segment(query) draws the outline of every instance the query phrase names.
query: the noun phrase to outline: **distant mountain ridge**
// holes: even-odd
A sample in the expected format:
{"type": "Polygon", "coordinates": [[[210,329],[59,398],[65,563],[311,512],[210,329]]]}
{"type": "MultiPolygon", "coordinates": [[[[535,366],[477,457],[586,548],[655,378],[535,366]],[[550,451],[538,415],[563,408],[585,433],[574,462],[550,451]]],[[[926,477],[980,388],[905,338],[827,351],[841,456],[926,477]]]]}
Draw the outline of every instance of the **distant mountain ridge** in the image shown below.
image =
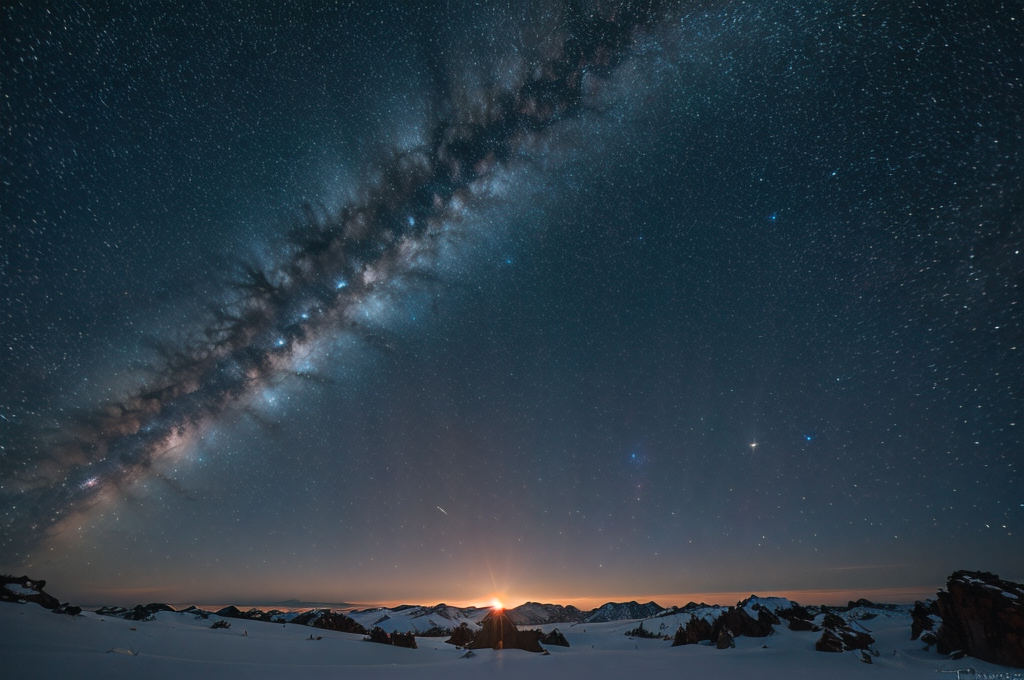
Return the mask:
{"type": "MultiPolygon", "coordinates": [[[[386,630],[410,630],[416,632],[433,629],[442,630],[456,627],[463,622],[477,629],[484,617],[491,613],[492,608],[468,607],[454,607],[443,603],[434,606],[402,605],[390,608],[382,607],[348,611],[348,615],[366,627],[380,626],[386,630]]],[[[554,623],[595,623],[621,620],[650,618],[668,610],[654,602],[643,604],[632,601],[621,603],[610,602],[591,610],[581,610],[571,605],[529,602],[504,610],[509,619],[518,626],[533,626],[554,623]]]]}
{"type": "MultiPolygon", "coordinates": [[[[934,644],[939,654],[967,654],[1005,666],[1024,668],[1024,586],[987,572],[958,571],[949,577],[946,591],[939,591],[937,599],[906,605],[879,604],[863,599],[849,602],[845,607],[803,606],[785,598],[751,596],[729,607],[691,602],[682,607],[665,608],[654,602],[609,602],[587,612],[571,606],[530,602],[508,610],[474,607],[404,605],[350,610],[320,608],[298,611],[249,609],[227,606],[214,612],[192,606],[179,610],[164,603],[96,609],[92,614],[148,622],[160,616],[191,616],[198,620],[214,619],[211,628],[230,628],[229,619],[300,625],[340,632],[394,640],[396,634],[415,642],[413,635],[427,638],[458,635],[468,642],[481,634],[481,645],[502,647],[523,641],[504,624],[493,630],[496,620],[516,627],[566,623],[571,629],[580,624],[605,624],[637,620],[641,624],[623,633],[631,639],[653,638],[672,642],[673,646],[708,643],[721,649],[734,648],[736,637],[768,637],[781,627],[820,636],[813,647],[820,652],[854,652],[862,662],[869,663],[880,654],[871,631],[862,622],[894,616],[907,618],[912,640],[920,639],[928,649],[934,644]]],[[[59,601],[44,591],[45,581],[0,574],[0,601],[24,604],[33,602],[53,611],[78,617],[82,609],[59,601]]],[[[548,637],[535,639],[544,644],[563,645],[563,639],[549,639],[558,631],[549,631],[548,637]]],[[[541,636],[541,630],[520,632],[541,636]]]]}
{"type": "Polygon", "coordinates": [[[651,618],[666,609],[652,601],[645,604],[640,604],[634,601],[624,603],[609,602],[587,613],[585,621],[591,623],[597,623],[621,620],[642,619],[651,618]]]}
{"type": "Polygon", "coordinates": [[[585,612],[571,605],[567,606],[555,604],[544,604],[532,602],[528,602],[506,611],[509,617],[516,625],[540,625],[550,623],[572,623],[584,621],[590,612],[585,612]]]}

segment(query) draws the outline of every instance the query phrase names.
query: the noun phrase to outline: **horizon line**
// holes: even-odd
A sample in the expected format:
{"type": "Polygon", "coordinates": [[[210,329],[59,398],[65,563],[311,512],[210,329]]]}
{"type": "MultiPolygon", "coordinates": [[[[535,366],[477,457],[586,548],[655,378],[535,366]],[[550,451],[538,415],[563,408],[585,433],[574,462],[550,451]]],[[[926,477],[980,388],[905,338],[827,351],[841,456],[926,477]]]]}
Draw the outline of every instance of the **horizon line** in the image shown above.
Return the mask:
{"type": "MultiPolygon", "coordinates": [[[[564,598],[536,597],[521,597],[503,598],[504,609],[510,610],[527,603],[550,604],[575,607],[583,611],[593,610],[607,603],[622,603],[634,601],[639,603],[654,602],[663,608],[682,607],[690,603],[724,606],[733,606],[740,601],[753,596],[762,598],[781,597],[803,605],[845,606],[849,602],[865,599],[878,604],[911,604],[918,600],[934,599],[942,586],[916,586],[849,589],[774,589],[758,592],[749,590],[706,592],[570,597],[564,598]]],[[[278,599],[245,597],[232,601],[228,598],[206,598],[166,602],[177,609],[192,606],[203,608],[221,608],[229,606],[257,608],[299,609],[326,608],[347,611],[404,606],[417,606],[430,607],[442,604],[458,608],[477,607],[482,609],[493,608],[490,599],[480,598],[460,600],[438,599],[432,604],[423,604],[432,600],[406,599],[357,602],[344,598],[334,602],[297,598],[278,599]]],[[[81,606],[104,606],[91,604],[81,606]]]]}

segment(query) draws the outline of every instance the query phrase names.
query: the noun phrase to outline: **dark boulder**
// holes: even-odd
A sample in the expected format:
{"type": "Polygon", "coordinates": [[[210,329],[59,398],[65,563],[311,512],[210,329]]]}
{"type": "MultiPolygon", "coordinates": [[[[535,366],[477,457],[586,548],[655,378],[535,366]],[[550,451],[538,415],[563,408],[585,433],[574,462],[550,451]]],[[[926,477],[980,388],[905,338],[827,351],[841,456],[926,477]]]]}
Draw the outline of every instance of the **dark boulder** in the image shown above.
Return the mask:
{"type": "Polygon", "coordinates": [[[999,579],[996,575],[985,572],[957,571],[948,578],[946,591],[938,592],[937,609],[943,622],[937,634],[937,650],[943,655],[960,649],[976,658],[1006,666],[1024,668],[1024,587],[1020,584],[999,579]]]}
{"type": "Polygon", "coordinates": [[[726,628],[719,635],[716,644],[717,649],[735,648],[735,643],[734,638],[726,628]]]}
{"type": "Polygon", "coordinates": [[[59,613],[74,616],[78,616],[82,611],[82,607],[71,605],[68,603],[62,603],[61,605],[53,609],[53,613],[59,613]]]}

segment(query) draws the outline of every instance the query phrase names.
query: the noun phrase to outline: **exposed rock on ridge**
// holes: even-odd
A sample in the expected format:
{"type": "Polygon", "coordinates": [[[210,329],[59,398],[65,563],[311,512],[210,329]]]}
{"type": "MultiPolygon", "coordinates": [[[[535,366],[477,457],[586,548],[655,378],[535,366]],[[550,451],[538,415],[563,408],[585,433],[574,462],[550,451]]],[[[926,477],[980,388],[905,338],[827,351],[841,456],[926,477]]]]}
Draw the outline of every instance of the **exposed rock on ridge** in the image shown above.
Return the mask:
{"type": "Polygon", "coordinates": [[[937,635],[937,650],[944,655],[960,649],[976,658],[1007,666],[1024,668],[1024,588],[1019,584],[999,579],[997,575],[985,572],[957,571],[947,579],[947,590],[938,592],[937,609],[943,621],[937,635]]]}
{"type": "Polygon", "coordinates": [[[17,602],[32,602],[58,613],[62,613],[75,616],[81,613],[81,608],[64,603],[60,603],[58,599],[47,593],[43,590],[46,584],[45,580],[36,581],[24,576],[18,577],[3,575],[0,578],[0,601],[17,602]]]}

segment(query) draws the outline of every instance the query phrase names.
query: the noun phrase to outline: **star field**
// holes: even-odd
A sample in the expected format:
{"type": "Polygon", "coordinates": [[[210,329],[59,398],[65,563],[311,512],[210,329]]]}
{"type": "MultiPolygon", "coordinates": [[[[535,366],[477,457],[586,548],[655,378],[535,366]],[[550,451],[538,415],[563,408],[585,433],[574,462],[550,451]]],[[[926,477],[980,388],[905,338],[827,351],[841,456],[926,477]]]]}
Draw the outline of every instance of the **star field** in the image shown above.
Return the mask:
{"type": "Polygon", "coordinates": [[[707,592],[934,588],[955,568],[981,569],[1023,578],[1022,419],[1024,244],[1024,11],[1013,3],[981,9],[855,2],[538,3],[446,3],[381,9],[372,3],[140,8],[14,5],[3,16],[0,289],[0,570],[45,578],[77,601],[290,598],[323,601],[468,601],[499,591],[504,601],[663,596],[707,592]]]}

